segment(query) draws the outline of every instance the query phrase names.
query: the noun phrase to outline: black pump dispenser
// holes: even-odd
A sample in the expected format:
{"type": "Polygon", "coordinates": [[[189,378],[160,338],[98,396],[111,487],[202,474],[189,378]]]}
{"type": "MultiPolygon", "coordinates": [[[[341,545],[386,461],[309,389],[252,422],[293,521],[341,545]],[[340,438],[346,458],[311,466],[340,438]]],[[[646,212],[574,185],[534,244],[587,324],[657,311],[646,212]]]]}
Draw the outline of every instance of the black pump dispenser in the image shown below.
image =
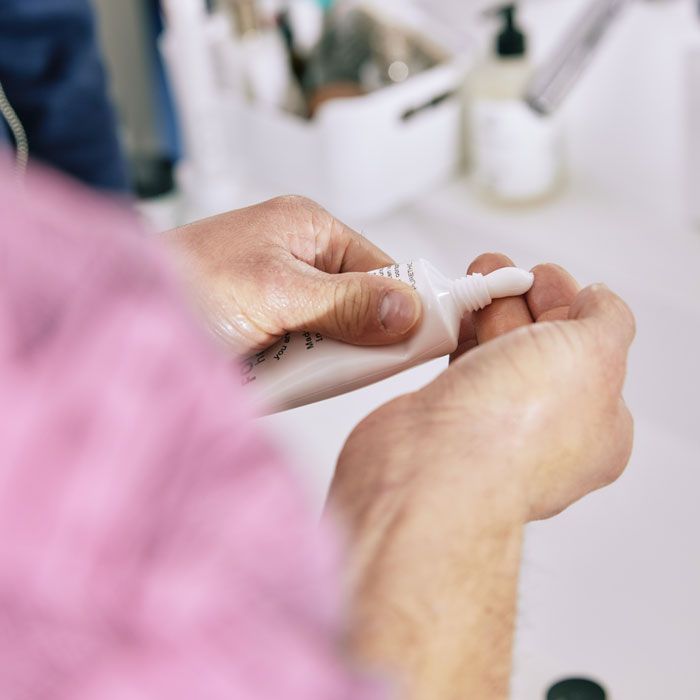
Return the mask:
{"type": "Polygon", "coordinates": [[[494,10],[493,14],[502,16],[504,19],[504,25],[495,42],[495,49],[498,56],[509,58],[515,58],[525,56],[527,48],[526,43],[526,38],[524,34],[517,25],[515,17],[516,11],[516,4],[508,4],[494,10]]]}

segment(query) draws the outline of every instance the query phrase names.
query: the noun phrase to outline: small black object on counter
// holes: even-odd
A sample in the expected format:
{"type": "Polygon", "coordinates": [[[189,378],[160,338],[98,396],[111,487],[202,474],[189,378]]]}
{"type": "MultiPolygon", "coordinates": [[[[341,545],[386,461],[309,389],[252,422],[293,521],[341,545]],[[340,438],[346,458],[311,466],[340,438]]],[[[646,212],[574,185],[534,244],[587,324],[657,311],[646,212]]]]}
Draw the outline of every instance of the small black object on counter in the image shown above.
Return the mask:
{"type": "Polygon", "coordinates": [[[606,700],[606,694],[603,688],[597,683],[589,679],[581,678],[569,678],[558,682],[551,686],[546,696],[546,700],[606,700]]]}

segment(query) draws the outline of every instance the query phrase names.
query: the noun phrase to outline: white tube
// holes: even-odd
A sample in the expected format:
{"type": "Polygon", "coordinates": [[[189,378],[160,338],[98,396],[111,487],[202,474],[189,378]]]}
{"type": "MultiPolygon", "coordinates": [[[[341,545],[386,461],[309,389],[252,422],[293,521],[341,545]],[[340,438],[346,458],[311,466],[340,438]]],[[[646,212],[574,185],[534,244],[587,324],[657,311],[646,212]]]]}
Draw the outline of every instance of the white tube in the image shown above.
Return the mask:
{"type": "Polygon", "coordinates": [[[495,298],[524,294],[534,282],[533,274],[518,268],[504,268],[484,276],[477,273],[453,281],[445,277],[424,259],[413,262],[386,267],[371,273],[409,283],[421,296],[423,316],[420,326],[407,341],[387,346],[358,346],[327,338],[318,333],[288,333],[273,346],[246,359],[241,367],[243,385],[252,384],[267,413],[286,410],[348,392],[385,378],[416,365],[450,353],[457,348],[461,317],[465,313],[483,308],[495,298]]]}

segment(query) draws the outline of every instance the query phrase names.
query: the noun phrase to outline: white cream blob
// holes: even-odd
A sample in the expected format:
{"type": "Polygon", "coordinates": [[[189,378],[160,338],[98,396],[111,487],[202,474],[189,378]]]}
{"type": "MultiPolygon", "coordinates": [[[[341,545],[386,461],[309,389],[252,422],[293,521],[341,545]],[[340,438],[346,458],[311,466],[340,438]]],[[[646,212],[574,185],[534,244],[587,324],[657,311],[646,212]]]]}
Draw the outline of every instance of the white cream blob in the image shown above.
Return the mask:
{"type": "Polygon", "coordinates": [[[514,267],[505,267],[485,275],[484,279],[487,285],[489,293],[492,299],[524,294],[530,289],[534,281],[534,274],[523,269],[514,267]]]}

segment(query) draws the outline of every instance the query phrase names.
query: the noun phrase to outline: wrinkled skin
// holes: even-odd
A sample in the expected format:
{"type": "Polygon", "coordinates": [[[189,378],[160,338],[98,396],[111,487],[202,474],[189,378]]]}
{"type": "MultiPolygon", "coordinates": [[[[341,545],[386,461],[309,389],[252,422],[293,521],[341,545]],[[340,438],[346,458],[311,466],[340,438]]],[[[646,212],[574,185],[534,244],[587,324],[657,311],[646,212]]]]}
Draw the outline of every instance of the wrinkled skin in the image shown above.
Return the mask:
{"type": "MultiPolygon", "coordinates": [[[[522,531],[525,522],[552,516],[586,494],[615,480],[626,466],[631,451],[633,424],[622,395],[628,349],[634,335],[634,320],[627,304],[601,284],[582,289],[567,272],[555,265],[539,265],[532,288],[525,296],[497,300],[482,311],[464,316],[460,344],[447,370],[420,391],[395,399],[373,412],[354,429],[341,453],[329,495],[329,510],[340,516],[347,529],[347,584],[352,603],[347,639],[349,651],[360,661],[389,671],[403,684],[402,699],[507,698],[522,531]]],[[[392,262],[389,257],[308,199],[287,196],[189,225],[163,235],[178,259],[213,332],[237,354],[266,347],[286,331],[309,330],[363,345],[396,342],[411,333],[420,319],[420,302],[409,288],[396,281],[360,274],[392,262]],[[409,302],[402,309],[395,294],[409,302]]],[[[503,256],[490,253],[477,259],[468,271],[487,273],[512,262],[503,256]]]]}
{"type": "MultiPolygon", "coordinates": [[[[626,304],[602,284],[581,289],[575,280],[559,266],[549,264],[534,267],[535,283],[525,296],[497,300],[481,311],[464,318],[460,345],[448,369],[420,391],[400,398],[376,410],[355,429],[345,446],[334,486],[341,489],[344,478],[358,484],[357,468],[366,472],[367,484],[391,481],[402,494],[439,490],[446,484],[457,493],[477,478],[481,489],[508,492],[512,507],[522,522],[550,517],[590,491],[612,482],[627,464],[632,444],[632,418],[621,394],[625,376],[627,352],[635,331],[634,319],[626,304]],[[402,455],[423,455],[435,468],[423,472],[393,454],[398,449],[402,455]],[[344,462],[354,453],[378,455],[371,461],[353,458],[352,475],[345,475],[344,462]],[[386,432],[401,436],[400,444],[385,440],[386,432]],[[391,467],[378,470],[372,466],[378,460],[391,467]],[[488,461],[488,469],[479,467],[479,459],[488,461]]],[[[478,258],[469,271],[486,273],[512,263],[504,256],[489,254],[478,258]]],[[[372,499],[369,492],[360,497],[372,499]]]]}
{"type": "MultiPolygon", "coordinates": [[[[328,508],[341,517],[347,529],[347,577],[352,606],[347,644],[355,656],[364,663],[390,670],[403,685],[402,700],[507,699],[523,527],[527,521],[551,517],[593,490],[613,482],[622,472],[631,454],[633,421],[621,395],[629,346],[634,334],[634,319],[626,304],[602,284],[581,289],[569,274],[553,264],[534,267],[535,283],[525,296],[499,300],[463,320],[462,344],[447,370],[420,391],[399,398],[377,409],[356,427],[343,448],[331,488],[328,508]]],[[[484,273],[511,263],[505,256],[489,254],[478,259],[470,270],[484,273]]]]}
{"type": "Polygon", "coordinates": [[[303,197],[286,196],[196,222],[163,234],[163,239],[176,256],[213,333],[238,355],[268,347],[286,331],[309,330],[353,343],[373,345],[396,342],[408,336],[417,325],[421,311],[419,296],[407,286],[397,281],[360,274],[393,263],[392,259],[362,236],[344,225],[317,204],[303,197]]]}

